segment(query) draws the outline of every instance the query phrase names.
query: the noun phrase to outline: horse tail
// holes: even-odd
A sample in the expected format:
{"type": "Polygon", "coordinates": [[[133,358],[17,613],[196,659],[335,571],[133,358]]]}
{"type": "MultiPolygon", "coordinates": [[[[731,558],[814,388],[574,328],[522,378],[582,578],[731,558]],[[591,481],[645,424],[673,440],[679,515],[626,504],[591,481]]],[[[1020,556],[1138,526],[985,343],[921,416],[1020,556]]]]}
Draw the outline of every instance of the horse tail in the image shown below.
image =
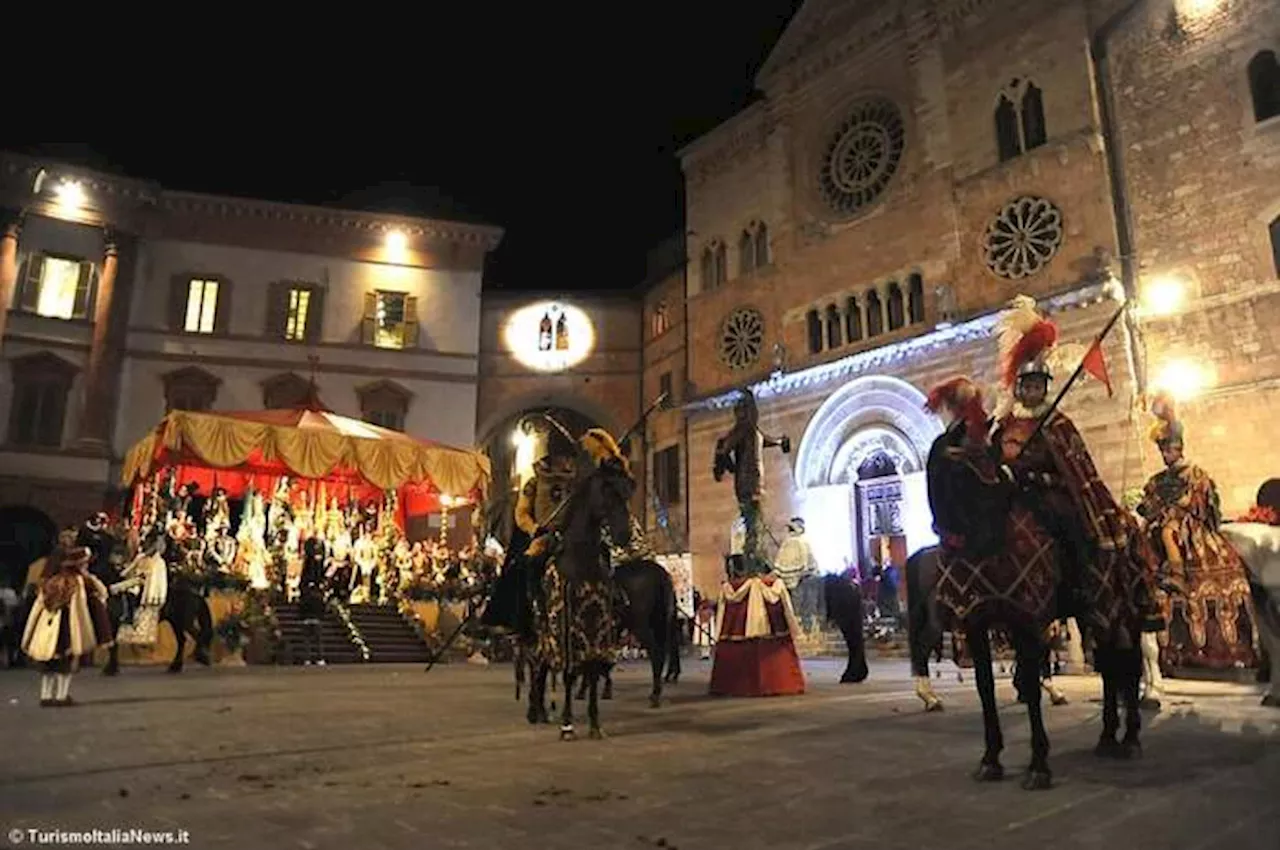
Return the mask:
{"type": "Polygon", "coordinates": [[[522,645],[517,642],[514,653],[515,683],[515,700],[518,702],[521,698],[523,685],[525,684],[525,651],[522,645]]]}
{"type": "MultiPolygon", "coordinates": [[[[682,643],[682,632],[674,584],[664,567],[663,598],[660,606],[666,618],[664,634],[666,638],[663,642],[665,649],[664,667],[667,674],[675,674],[679,672],[679,659],[682,643]]],[[[696,616],[696,612],[690,612],[690,616],[696,616]]]]}

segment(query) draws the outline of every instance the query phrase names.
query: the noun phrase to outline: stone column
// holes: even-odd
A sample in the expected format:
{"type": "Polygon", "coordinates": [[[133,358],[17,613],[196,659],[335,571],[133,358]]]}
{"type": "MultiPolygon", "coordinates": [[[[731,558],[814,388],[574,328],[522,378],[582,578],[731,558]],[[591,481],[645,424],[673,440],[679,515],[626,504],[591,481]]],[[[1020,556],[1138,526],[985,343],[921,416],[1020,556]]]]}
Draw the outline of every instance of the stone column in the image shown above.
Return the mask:
{"type": "Polygon", "coordinates": [[[16,290],[18,269],[17,264],[17,251],[21,225],[19,212],[0,209],[0,348],[7,324],[7,314],[16,290]]]}
{"type": "Polygon", "coordinates": [[[75,448],[95,454],[110,455],[128,312],[128,292],[131,287],[136,242],[134,236],[108,231],[105,238],[104,258],[94,298],[93,323],[90,352],[84,375],[84,403],[80,413],[75,448]]]}

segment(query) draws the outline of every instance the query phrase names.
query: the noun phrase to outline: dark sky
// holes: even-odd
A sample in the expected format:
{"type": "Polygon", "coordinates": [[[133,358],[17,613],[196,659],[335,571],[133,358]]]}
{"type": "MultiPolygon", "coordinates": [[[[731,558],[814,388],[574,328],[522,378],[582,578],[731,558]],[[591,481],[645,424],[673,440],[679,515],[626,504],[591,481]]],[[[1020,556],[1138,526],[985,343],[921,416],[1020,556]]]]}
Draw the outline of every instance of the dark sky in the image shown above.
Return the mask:
{"type": "Polygon", "coordinates": [[[506,236],[486,273],[486,285],[512,289],[614,289],[635,287],[643,277],[645,251],[682,228],[682,178],[674,152],[748,104],[756,72],[802,0],[657,0],[636,4],[587,3],[535,4],[473,0],[460,12],[437,13],[405,26],[406,34],[357,57],[310,44],[252,63],[211,64],[203,75],[197,63],[151,64],[182,97],[169,96],[151,113],[144,98],[115,113],[119,127],[111,144],[3,145],[158,181],[170,188],[308,203],[334,203],[428,214],[459,213],[506,227],[506,236]]]}

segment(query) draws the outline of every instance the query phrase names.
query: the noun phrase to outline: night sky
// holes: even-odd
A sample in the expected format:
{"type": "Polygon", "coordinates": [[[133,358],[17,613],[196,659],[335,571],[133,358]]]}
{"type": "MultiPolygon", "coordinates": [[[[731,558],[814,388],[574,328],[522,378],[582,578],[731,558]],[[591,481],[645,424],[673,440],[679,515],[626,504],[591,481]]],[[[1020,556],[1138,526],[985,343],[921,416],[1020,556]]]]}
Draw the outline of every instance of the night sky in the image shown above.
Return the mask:
{"type": "Polygon", "coordinates": [[[54,156],[78,164],[159,181],[168,188],[296,202],[469,218],[501,225],[507,234],[486,271],[486,285],[497,289],[631,289],[643,280],[645,251],[683,228],[682,177],[674,152],[740,110],[752,99],[753,77],[802,0],[661,0],[640,4],[535,4],[508,3],[470,2],[463,12],[433,13],[400,43],[389,42],[379,63],[353,58],[336,71],[324,47],[306,51],[314,70],[299,72],[295,53],[275,69],[256,68],[258,80],[226,78],[220,68],[178,80],[187,97],[167,99],[165,114],[117,113],[120,128],[111,144],[4,144],[5,148],[54,156]],[[605,20],[601,11],[615,8],[628,16],[605,20]]]}

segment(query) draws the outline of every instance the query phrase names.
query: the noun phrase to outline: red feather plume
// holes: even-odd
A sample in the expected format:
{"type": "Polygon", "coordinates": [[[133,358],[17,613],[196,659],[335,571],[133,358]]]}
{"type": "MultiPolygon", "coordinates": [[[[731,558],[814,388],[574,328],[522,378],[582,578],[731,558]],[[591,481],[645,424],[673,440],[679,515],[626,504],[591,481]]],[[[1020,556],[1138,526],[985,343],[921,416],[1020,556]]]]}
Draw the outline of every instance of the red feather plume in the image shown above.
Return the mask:
{"type": "Polygon", "coordinates": [[[1041,320],[1027,331],[1007,353],[1003,366],[1004,382],[1007,387],[1012,387],[1016,381],[1018,370],[1025,364],[1034,360],[1044,354],[1056,344],[1058,337],[1058,327],[1050,320],[1041,320]]]}
{"type": "Polygon", "coordinates": [[[981,391],[971,380],[965,377],[956,377],[942,383],[931,389],[927,397],[926,409],[935,413],[945,406],[964,422],[969,436],[974,439],[981,439],[985,433],[987,418],[981,391]]]}

